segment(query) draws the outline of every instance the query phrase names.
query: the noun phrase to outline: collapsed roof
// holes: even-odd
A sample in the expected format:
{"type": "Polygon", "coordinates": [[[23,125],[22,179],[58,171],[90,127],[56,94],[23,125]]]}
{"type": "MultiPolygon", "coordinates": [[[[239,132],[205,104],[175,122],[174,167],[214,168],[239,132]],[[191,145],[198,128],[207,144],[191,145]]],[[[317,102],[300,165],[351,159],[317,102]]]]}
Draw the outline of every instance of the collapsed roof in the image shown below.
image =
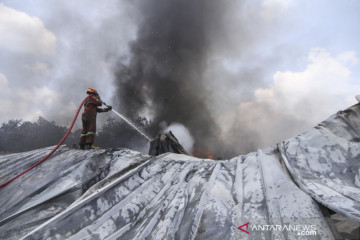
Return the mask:
{"type": "Polygon", "coordinates": [[[156,156],[160,155],[161,154],[169,152],[183,154],[187,155],[191,155],[188,151],[184,149],[184,147],[180,144],[178,140],[173,134],[171,131],[170,131],[163,133],[159,134],[156,138],[151,141],[150,144],[149,155],[156,156]]]}
{"type": "MultiPolygon", "coordinates": [[[[300,231],[289,229],[260,229],[255,226],[312,226],[315,230],[316,235],[306,236],[306,239],[338,239],[338,233],[329,221],[323,206],[343,215],[355,223],[360,224],[360,105],[357,104],[344,111],[339,112],[309,131],[273,146],[227,160],[216,161],[197,158],[183,154],[168,153],[157,156],[144,155],[127,149],[109,149],[82,151],[61,147],[53,157],[0,190],[0,239],[80,239],[84,238],[99,239],[257,239],[297,239],[300,231]]],[[[23,153],[0,155],[0,181],[3,182],[22,171],[50,152],[51,147],[23,153]]]]}

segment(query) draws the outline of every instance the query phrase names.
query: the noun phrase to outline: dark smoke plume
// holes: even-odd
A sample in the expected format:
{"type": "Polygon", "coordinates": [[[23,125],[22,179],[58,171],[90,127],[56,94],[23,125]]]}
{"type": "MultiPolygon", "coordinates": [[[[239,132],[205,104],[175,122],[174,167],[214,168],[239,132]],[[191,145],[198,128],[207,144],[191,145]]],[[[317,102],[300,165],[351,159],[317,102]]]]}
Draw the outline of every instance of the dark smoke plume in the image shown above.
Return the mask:
{"type": "Polygon", "coordinates": [[[120,63],[116,72],[116,76],[118,83],[118,96],[121,108],[125,115],[135,120],[142,112],[150,112],[152,122],[149,134],[153,137],[161,130],[160,123],[164,121],[169,124],[173,122],[178,122],[186,126],[191,132],[195,139],[195,146],[208,149],[217,144],[216,139],[220,131],[205,102],[209,94],[205,89],[203,75],[207,65],[207,59],[211,45],[211,37],[214,26],[221,26],[221,16],[225,14],[222,1],[214,0],[147,0],[137,4],[141,17],[136,40],[131,43],[131,55],[128,63],[120,63]]]}

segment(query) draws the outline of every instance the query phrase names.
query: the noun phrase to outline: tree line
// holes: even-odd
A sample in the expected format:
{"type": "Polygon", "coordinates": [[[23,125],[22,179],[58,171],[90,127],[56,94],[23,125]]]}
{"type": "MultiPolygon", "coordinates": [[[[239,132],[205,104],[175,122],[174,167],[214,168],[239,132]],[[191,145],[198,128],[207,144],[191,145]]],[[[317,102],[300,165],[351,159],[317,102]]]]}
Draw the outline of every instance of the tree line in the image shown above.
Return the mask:
{"type": "MultiPolygon", "coordinates": [[[[0,153],[9,153],[27,151],[49,146],[57,145],[67,132],[68,128],[66,127],[60,126],[53,121],[49,121],[40,116],[37,121],[33,122],[16,119],[10,120],[1,124],[0,131],[0,153]]],[[[143,149],[146,145],[147,141],[124,122],[115,120],[114,118],[108,118],[105,124],[99,129],[98,128],[95,140],[95,145],[104,148],[120,148],[122,147],[137,150],[143,149]]],[[[77,147],[82,129],[78,129],[71,132],[64,143],[70,147],[77,147]]],[[[145,118],[139,117],[134,123],[144,131],[150,126],[150,122],[145,118]]]]}

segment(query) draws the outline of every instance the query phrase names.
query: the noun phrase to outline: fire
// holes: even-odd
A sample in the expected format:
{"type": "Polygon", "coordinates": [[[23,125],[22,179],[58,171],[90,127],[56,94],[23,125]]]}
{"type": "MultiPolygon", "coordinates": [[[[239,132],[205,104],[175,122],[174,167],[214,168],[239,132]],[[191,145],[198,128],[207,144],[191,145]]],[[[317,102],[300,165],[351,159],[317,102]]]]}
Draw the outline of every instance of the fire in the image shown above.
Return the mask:
{"type": "Polygon", "coordinates": [[[193,153],[193,156],[196,157],[201,158],[205,158],[215,160],[215,156],[208,150],[204,150],[198,147],[196,147],[193,153]]]}

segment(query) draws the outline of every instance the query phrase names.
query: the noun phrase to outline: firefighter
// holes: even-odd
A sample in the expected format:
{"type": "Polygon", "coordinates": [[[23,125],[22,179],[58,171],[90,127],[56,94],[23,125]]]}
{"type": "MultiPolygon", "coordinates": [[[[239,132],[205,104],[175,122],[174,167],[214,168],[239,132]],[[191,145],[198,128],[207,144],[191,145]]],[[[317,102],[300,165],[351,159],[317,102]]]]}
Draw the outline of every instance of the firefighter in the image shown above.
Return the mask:
{"type": "Polygon", "coordinates": [[[111,105],[106,108],[99,108],[97,107],[102,106],[103,103],[100,98],[99,95],[95,89],[91,88],[90,87],[87,91],[89,98],[85,101],[84,106],[84,111],[82,115],[82,121],[83,127],[82,132],[80,136],[79,149],[99,149],[93,145],[95,136],[96,128],[96,118],[97,112],[107,112],[111,110],[112,109],[111,105]]]}

